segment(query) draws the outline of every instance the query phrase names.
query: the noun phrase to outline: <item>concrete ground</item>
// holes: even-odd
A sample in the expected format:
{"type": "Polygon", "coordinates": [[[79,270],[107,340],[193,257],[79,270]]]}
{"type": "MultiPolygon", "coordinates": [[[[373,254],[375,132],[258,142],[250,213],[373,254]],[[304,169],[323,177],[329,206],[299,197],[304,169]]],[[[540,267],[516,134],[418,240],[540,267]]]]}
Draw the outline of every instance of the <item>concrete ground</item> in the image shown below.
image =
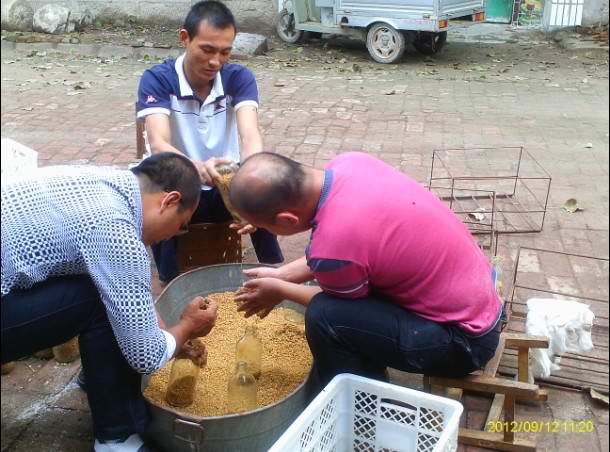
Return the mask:
{"type": "MultiPolygon", "coordinates": [[[[362,44],[320,40],[296,48],[275,44],[271,53],[242,62],[256,73],[261,94],[260,120],[266,147],[309,164],[323,165],[340,152],[364,149],[423,182],[428,180],[433,150],[455,147],[486,147],[524,146],[553,177],[545,228],[540,234],[503,235],[498,246],[507,282],[518,245],[522,245],[608,257],[608,52],[603,49],[568,50],[539,38],[492,39],[493,30],[482,33],[453,33],[445,50],[432,59],[409,51],[400,64],[387,66],[370,63],[362,44]],[[584,210],[571,215],[560,208],[568,198],[576,198],[584,210]]],[[[135,160],[134,102],[139,74],[154,61],[120,58],[109,51],[101,56],[50,53],[33,44],[3,45],[1,101],[2,134],[40,151],[40,165],[71,163],[125,166],[135,160]]],[[[73,381],[80,364],[65,365],[30,358],[19,362],[14,373],[2,377],[2,451],[83,451],[91,449],[92,438],[86,398],[73,381]]],[[[597,429],[592,433],[537,434],[541,451],[586,450],[591,452],[608,450],[608,410],[593,403],[585,393],[551,389],[548,403],[537,406],[518,406],[517,416],[523,420],[593,420],[597,429]]],[[[527,267],[530,278],[576,290],[591,289],[591,279],[575,267],[559,268],[556,261],[542,259],[527,267]]],[[[481,427],[489,400],[478,397],[466,397],[463,424],[481,427]]],[[[281,239],[288,260],[301,255],[307,235],[281,239]]],[[[608,266],[597,277],[606,282],[595,286],[596,295],[608,298],[608,266]]],[[[394,381],[418,388],[420,380],[393,372],[394,381]]],[[[608,316],[607,303],[595,307],[597,316],[608,316]]],[[[602,334],[608,335],[607,320],[602,334]]]]}

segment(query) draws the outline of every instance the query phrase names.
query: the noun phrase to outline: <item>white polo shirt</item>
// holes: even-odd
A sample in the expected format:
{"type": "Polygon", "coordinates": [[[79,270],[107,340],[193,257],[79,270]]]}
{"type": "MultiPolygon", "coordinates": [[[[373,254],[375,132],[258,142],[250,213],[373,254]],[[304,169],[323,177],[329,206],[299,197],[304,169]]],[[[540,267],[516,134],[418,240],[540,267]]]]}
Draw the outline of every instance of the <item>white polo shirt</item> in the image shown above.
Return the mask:
{"type": "Polygon", "coordinates": [[[168,60],[145,71],[140,81],[138,92],[137,117],[141,118],[153,114],[165,114],[170,117],[171,131],[171,144],[191,158],[204,161],[213,157],[224,158],[238,163],[240,159],[240,151],[236,117],[236,111],[247,104],[258,108],[258,91],[254,74],[248,69],[238,64],[225,64],[217,74],[212,88],[207,98],[203,101],[197,97],[186,78],[183,66],[184,54],[175,60],[168,60]]]}

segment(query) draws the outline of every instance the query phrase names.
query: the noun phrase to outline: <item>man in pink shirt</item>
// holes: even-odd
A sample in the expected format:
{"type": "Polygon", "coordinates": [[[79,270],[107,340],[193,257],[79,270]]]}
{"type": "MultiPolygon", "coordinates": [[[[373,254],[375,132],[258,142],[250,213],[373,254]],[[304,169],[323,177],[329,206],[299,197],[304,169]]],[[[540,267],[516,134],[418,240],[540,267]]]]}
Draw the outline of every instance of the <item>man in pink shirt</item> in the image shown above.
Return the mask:
{"type": "Polygon", "coordinates": [[[307,306],[306,332],[322,384],[326,384],[335,374],[346,372],[382,379],[388,366],[405,371],[440,376],[462,376],[482,367],[493,355],[499,339],[501,304],[493,284],[491,266],[465,226],[442,202],[416,182],[383,162],[364,153],[346,153],[336,158],[323,170],[306,167],[277,154],[263,153],[247,159],[234,177],[231,187],[231,200],[238,213],[255,226],[267,229],[279,235],[288,235],[312,229],[311,238],[304,258],[278,268],[259,268],[245,272],[250,278],[238,298],[247,317],[256,313],[264,317],[280,301],[288,299],[307,306]],[[301,285],[312,278],[318,282],[319,287],[301,285]]]}

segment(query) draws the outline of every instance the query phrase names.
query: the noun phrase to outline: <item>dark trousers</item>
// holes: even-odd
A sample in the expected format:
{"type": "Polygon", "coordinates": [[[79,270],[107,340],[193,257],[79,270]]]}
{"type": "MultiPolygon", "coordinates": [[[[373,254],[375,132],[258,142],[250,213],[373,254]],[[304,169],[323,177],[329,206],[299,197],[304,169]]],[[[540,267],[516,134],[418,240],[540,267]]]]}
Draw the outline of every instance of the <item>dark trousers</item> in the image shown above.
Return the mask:
{"type": "MultiPolygon", "coordinates": [[[[191,224],[204,223],[220,223],[229,221],[233,218],[225,206],[218,189],[202,190],[199,204],[191,220],[191,224]]],[[[168,282],[178,276],[178,270],[176,252],[176,237],[152,246],[153,255],[159,275],[159,279],[164,282],[168,282]]],[[[276,236],[264,229],[260,229],[250,235],[259,263],[276,264],[281,263],[284,259],[276,236]]]]}
{"type": "Polygon", "coordinates": [[[314,360],[320,383],[324,387],[336,374],[349,373],[380,380],[386,380],[386,368],[390,367],[407,372],[448,377],[461,377],[481,368],[493,357],[499,340],[500,326],[481,337],[471,337],[456,326],[437,323],[423,318],[401,307],[379,298],[373,297],[350,300],[340,299],[321,292],[313,298],[306,311],[306,335],[314,360]]]}
{"type": "Polygon", "coordinates": [[[83,370],[87,384],[87,396],[93,419],[95,437],[100,441],[123,440],[132,434],[145,432],[148,422],[148,413],[140,388],[141,376],[131,368],[122,355],[108,320],[105,308],[91,279],[86,274],[53,278],[37,284],[26,290],[14,290],[1,299],[1,359],[3,364],[32,354],[37,351],[60,344],[78,335],[83,370]]]}

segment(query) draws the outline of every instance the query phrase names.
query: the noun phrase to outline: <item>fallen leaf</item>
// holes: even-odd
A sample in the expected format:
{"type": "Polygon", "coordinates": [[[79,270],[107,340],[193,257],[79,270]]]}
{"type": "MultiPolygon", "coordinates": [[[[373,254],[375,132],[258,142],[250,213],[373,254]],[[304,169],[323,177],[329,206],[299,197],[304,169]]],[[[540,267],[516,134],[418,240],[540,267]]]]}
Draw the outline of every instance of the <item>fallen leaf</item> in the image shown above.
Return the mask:
{"type": "Polygon", "coordinates": [[[609,404],[609,399],[608,395],[603,394],[599,392],[592,388],[590,388],[589,393],[592,399],[596,401],[600,402],[606,405],[607,407],[609,404]]]}
{"type": "Polygon", "coordinates": [[[97,146],[103,146],[109,142],[111,140],[103,138],[100,138],[96,140],[94,144],[97,146]]]}
{"type": "Polygon", "coordinates": [[[574,198],[571,198],[566,201],[562,207],[564,210],[570,213],[574,213],[585,210],[578,205],[578,201],[574,198]]]}
{"type": "Polygon", "coordinates": [[[73,88],[75,90],[83,90],[91,87],[91,84],[88,82],[80,82],[76,84],[75,84],[73,88]]]}
{"type": "Polygon", "coordinates": [[[484,221],[486,217],[485,212],[486,212],[485,208],[481,207],[479,209],[478,207],[475,211],[467,213],[469,214],[467,215],[472,219],[478,222],[480,222],[484,221]]]}

